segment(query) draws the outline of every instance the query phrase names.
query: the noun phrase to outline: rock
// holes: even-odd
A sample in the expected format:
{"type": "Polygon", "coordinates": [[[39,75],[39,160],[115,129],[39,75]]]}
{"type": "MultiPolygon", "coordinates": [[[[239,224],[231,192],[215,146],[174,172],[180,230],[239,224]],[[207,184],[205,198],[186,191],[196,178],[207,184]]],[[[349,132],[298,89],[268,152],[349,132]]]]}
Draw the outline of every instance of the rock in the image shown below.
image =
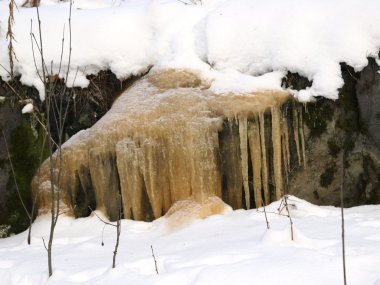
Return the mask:
{"type": "Polygon", "coordinates": [[[290,193],[318,205],[340,205],[340,191],[342,168],[344,168],[345,206],[352,206],[375,203],[380,203],[380,153],[377,141],[380,137],[379,125],[374,124],[376,120],[374,115],[380,107],[380,78],[374,65],[374,61],[370,60],[369,65],[359,74],[354,72],[352,68],[342,64],[342,72],[345,84],[341,90],[339,100],[334,101],[323,99],[314,104],[307,104],[304,109],[303,117],[306,124],[305,131],[307,167],[303,169],[295,169],[290,178],[289,189],[290,193]],[[345,152],[345,159],[342,163],[342,152],[345,152]]]}
{"type": "Polygon", "coordinates": [[[376,146],[380,149],[380,76],[379,71],[380,69],[375,60],[370,58],[368,66],[363,69],[360,73],[360,77],[358,80],[356,87],[357,97],[359,105],[361,117],[366,126],[368,134],[373,140],[376,146]]]}
{"type": "MultiPolygon", "coordinates": [[[[8,233],[17,232],[24,228],[27,224],[27,218],[23,209],[16,191],[16,187],[11,169],[11,165],[9,161],[8,155],[10,155],[16,173],[20,191],[26,205],[30,206],[30,199],[29,184],[31,180],[30,172],[34,174],[36,167],[30,169],[29,173],[23,172],[22,161],[23,154],[25,159],[37,159],[28,153],[21,154],[20,152],[28,152],[27,148],[19,149],[20,144],[13,144],[14,139],[24,130],[25,120],[22,116],[20,106],[14,105],[10,99],[6,99],[0,106],[0,225],[6,225],[10,227],[8,233]]],[[[32,143],[27,135],[21,139],[25,142],[32,143]]]]}
{"type": "MultiPolygon", "coordinates": [[[[163,216],[176,201],[187,200],[200,204],[213,196],[219,197],[234,208],[253,207],[276,200],[283,194],[289,193],[319,205],[340,205],[341,174],[344,169],[345,205],[350,206],[380,202],[380,130],[376,120],[379,109],[380,80],[375,62],[370,59],[370,64],[359,74],[345,64],[340,65],[345,84],[341,90],[339,100],[332,101],[319,96],[315,103],[301,104],[288,98],[287,92],[260,92],[253,94],[229,94],[225,96],[217,96],[208,90],[208,84],[191,72],[171,70],[148,75],[135,81],[131,87],[115,101],[112,112],[107,113],[102,120],[86,131],[77,132],[93,125],[111,105],[113,96],[119,92],[115,86],[117,81],[112,74],[104,73],[105,81],[96,81],[87,92],[76,90],[84,96],[69,109],[69,119],[64,130],[68,138],[76,133],[64,146],[63,158],[64,168],[62,181],[63,193],[63,205],[77,217],[89,215],[88,206],[100,209],[112,219],[117,219],[117,196],[121,194],[124,217],[140,220],[150,220],[163,216]],[[346,157],[342,162],[343,151],[346,157]]],[[[40,212],[49,210],[49,184],[49,168],[46,162],[40,167],[43,173],[39,180],[34,179],[33,190],[38,199],[40,212]]],[[[288,73],[283,85],[297,89],[304,89],[312,83],[297,74],[288,73]]],[[[0,176],[0,184],[9,182],[9,167],[0,176]]]]}

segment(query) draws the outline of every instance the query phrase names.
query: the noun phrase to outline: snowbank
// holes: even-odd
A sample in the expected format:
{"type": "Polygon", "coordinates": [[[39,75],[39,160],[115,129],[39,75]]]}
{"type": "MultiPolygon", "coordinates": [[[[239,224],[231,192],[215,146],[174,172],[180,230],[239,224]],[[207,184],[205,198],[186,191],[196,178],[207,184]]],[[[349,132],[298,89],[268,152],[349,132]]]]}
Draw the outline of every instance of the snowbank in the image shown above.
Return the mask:
{"type": "MultiPolygon", "coordinates": [[[[103,223],[95,216],[75,220],[64,216],[60,217],[56,231],[53,249],[53,275],[48,281],[47,274],[47,258],[42,239],[47,240],[50,222],[48,215],[38,217],[33,226],[31,247],[26,242],[27,232],[5,239],[0,239],[0,265],[1,285],[42,285],[96,284],[187,285],[226,284],[300,285],[343,284],[340,232],[340,209],[332,207],[318,207],[293,197],[289,197],[290,209],[294,224],[294,242],[290,238],[289,221],[287,217],[275,214],[281,202],[275,202],[266,208],[271,229],[267,229],[262,209],[231,211],[222,215],[215,215],[202,220],[196,220],[185,228],[173,232],[166,218],[161,218],[151,223],[123,220],[116,268],[111,270],[112,256],[116,236],[115,227],[104,227],[103,223]],[[151,251],[152,244],[157,262],[159,276],[155,271],[155,266],[151,251]],[[104,230],[104,246],[101,245],[104,230]]],[[[345,210],[346,226],[346,254],[348,283],[354,285],[377,285],[380,281],[379,265],[380,261],[380,230],[380,205],[357,207],[345,210]]]]}
{"type": "MultiPolygon", "coordinates": [[[[297,72],[314,82],[309,89],[294,93],[301,100],[309,100],[313,96],[322,96],[333,99],[338,98],[338,89],[343,85],[339,62],[345,62],[360,71],[367,63],[367,56],[377,57],[380,45],[380,2],[375,0],[289,0],[285,1],[279,0],[203,0],[201,5],[194,5],[191,0],[127,0],[123,1],[99,0],[76,0],[72,15],[72,46],[71,79],[79,68],[75,85],[84,87],[89,83],[85,76],[108,68],[121,79],[146,72],[151,66],[155,69],[170,68],[182,68],[193,69],[214,82],[210,89],[218,93],[232,92],[248,92],[260,89],[281,89],[281,78],[286,71],[297,72]]],[[[64,29],[65,33],[64,63],[60,72],[62,77],[67,67],[69,34],[68,24],[69,4],[50,0],[42,0],[41,15],[44,53],[47,64],[52,62],[54,74],[59,72],[61,42],[64,29]]],[[[20,75],[24,84],[33,85],[39,89],[43,88],[36,72],[31,47],[31,19],[33,23],[33,32],[38,36],[36,9],[19,7],[15,14],[15,50],[18,60],[15,64],[15,72],[20,75]]],[[[0,0],[0,62],[8,71],[7,41],[5,37],[9,1],[0,0]]],[[[8,79],[8,73],[0,67],[0,77],[8,79]]],[[[67,80],[70,86],[74,80],[67,80]]]]}

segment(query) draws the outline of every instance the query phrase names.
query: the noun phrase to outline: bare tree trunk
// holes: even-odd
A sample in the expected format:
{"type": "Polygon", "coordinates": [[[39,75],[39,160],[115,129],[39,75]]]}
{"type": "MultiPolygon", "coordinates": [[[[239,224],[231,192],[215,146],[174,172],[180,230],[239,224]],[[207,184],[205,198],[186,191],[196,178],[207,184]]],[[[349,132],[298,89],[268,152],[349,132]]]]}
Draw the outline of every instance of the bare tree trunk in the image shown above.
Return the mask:
{"type": "MultiPolygon", "coordinates": [[[[36,65],[34,50],[34,43],[36,44],[41,60],[42,75],[40,74],[36,64],[37,73],[44,86],[44,91],[46,114],[46,128],[49,141],[49,152],[51,196],[51,222],[47,249],[48,257],[48,271],[49,277],[53,274],[52,258],[52,249],[55,230],[60,212],[60,198],[61,184],[62,162],[62,150],[64,126],[68,112],[69,102],[66,102],[66,106],[64,106],[64,102],[66,94],[66,85],[57,93],[56,88],[56,82],[48,81],[48,78],[55,76],[51,67],[50,74],[45,62],[43,46],[41,23],[38,5],[36,7],[38,22],[39,39],[37,40],[31,28],[31,36],[33,56],[36,65]],[[51,129],[51,119],[54,119],[56,129],[58,133],[58,142],[54,142],[53,139],[51,129]],[[55,144],[57,148],[54,156],[53,152],[55,144]]],[[[68,61],[65,82],[67,85],[67,81],[70,69],[71,55],[71,24],[72,2],[70,0],[69,21],[69,34],[70,36],[68,61]]],[[[62,45],[59,69],[57,73],[59,75],[61,70],[64,46],[64,30],[63,32],[62,45]]]]}
{"type": "MultiPolygon", "coordinates": [[[[46,114],[47,131],[49,139],[49,150],[50,172],[51,194],[51,221],[47,251],[48,255],[48,271],[49,277],[53,274],[52,265],[52,247],[54,235],[56,215],[55,196],[55,186],[54,182],[55,178],[53,158],[53,146],[51,133],[50,116],[52,93],[47,92],[48,83],[47,85],[47,75],[48,71],[45,64],[44,58],[44,54],[42,36],[41,22],[40,18],[39,9],[37,5],[36,8],[38,21],[39,41],[39,45],[37,45],[41,59],[42,77],[41,79],[44,86],[46,114]]],[[[59,209],[56,210],[59,211],[59,209]]]]}

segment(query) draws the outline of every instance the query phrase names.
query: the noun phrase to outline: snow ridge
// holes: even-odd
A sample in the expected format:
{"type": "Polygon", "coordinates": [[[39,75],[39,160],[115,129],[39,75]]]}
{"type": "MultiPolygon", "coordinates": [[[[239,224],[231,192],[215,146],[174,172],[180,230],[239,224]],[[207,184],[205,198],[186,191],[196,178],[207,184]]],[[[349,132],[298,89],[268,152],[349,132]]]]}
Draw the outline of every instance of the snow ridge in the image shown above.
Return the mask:
{"type": "MultiPolygon", "coordinates": [[[[369,56],[377,58],[380,45],[380,2],[375,0],[290,0],[286,1],[276,0],[203,0],[201,5],[193,5],[194,1],[166,0],[98,0],[94,1],[76,0],[72,15],[72,49],[71,76],[67,83],[71,87],[77,68],[79,72],[75,80],[75,86],[87,87],[88,81],[85,76],[108,68],[120,78],[142,74],[151,68],[155,69],[180,68],[192,69],[212,82],[211,90],[217,93],[235,92],[244,93],[265,89],[282,89],[281,79],[287,71],[296,72],[313,81],[312,87],[293,94],[301,101],[308,101],[314,96],[322,96],[332,99],[338,99],[338,90],[343,84],[339,62],[346,62],[358,71],[367,65],[369,56]]],[[[68,11],[69,3],[50,0],[43,0],[40,10],[46,62],[52,63],[54,72],[58,72],[63,27],[65,26],[65,46],[63,67],[60,76],[65,74],[68,56],[68,11]]],[[[34,86],[42,91],[43,87],[37,75],[31,50],[30,29],[32,19],[34,33],[38,34],[35,8],[22,8],[15,12],[15,50],[18,60],[15,64],[15,73],[21,75],[21,83],[34,86]]],[[[0,63],[9,70],[7,48],[8,42],[5,36],[7,25],[8,1],[0,0],[0,63]]],[[[6,80],[10,78],[7,71],[0,67],[0,77],[6,80]]]]}

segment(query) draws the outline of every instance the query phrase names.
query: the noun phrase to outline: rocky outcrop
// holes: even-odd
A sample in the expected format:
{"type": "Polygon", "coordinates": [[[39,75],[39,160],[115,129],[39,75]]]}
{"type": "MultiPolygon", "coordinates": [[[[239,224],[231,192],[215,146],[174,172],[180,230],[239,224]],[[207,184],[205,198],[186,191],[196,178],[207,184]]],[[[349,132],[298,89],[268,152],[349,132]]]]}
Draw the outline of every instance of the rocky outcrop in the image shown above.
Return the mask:
{"type": "Polygon", "coordinates": [[[34,124],[30,117],[21,114],[21,104],[12,96],[6,96],[0,104],[0,225],[7,225],[9,229],[9,233],[22,231],[30,224],[27,215],[24,210],[17,192],[17,186],[24,203],[31,212],[30,183],[35,172],[42,160],[41,159],[42,138],[39,132],[40,128],[34,124]],[[9,157],[11,158],[12,166],[10,162],[9,157]]]}
{"type": "MultiPolygon", "coordinates": [[[[369,66],[359,73],[343,63],[341,67],[345,85],[340,91],[340,98],[337,102],[318,97],[314,103],[303,104],[293,101],[286,92],[259,92],[255,94],[230,94],[219,97],[208,90],[208,84],[195,74],[184,70],[172,70],[148,75],[134,83],[123,95],[118,98],[111,111],[91,129],[79,132],[65,144],[63,152],[62,199],[66,208],[77,217],[89,215],[89,206],[100,209],[113,219],[117,217],[117,197],[122,196],[123,212],[124,217],[140,220],[151,220],[165,214],[176,201],[190,200],[201,204],[212,196],[218,196],[234,208],[252,208],[280,198],[286,192],[320,205],[339,205],[341,178],[344,169],[345,203],[350,206],[380,202],[380,160],[377,116],[379,112],[378,93],[380,86],[378,67],[372,59],[369,66]]],[[[35,175],[33,187],[41,212],[49,208],[50,190],[48,167],[46,161],[41,168],[43,175],[35,175]]],[[[70,112],[76,118],[66,126],[67,137],[86,126],[90,126],[97,120],[91,113],[99,103],[90,103],[88,112],[71,107],[70,112]]],[[[296,89],[303,89],[312,84],[306,79],[290,72],[284,80],[284,85],[296,89]]],[[[98,83],[94,90],[112,88],[110,83],[102,86],[98,83]]],[[[88,103],[93,101],[92,96],[85,97],[88,103]]],[[[6,174],[9,182],[9,168],[6,174]]]]}
{"type": "Polygon", "coordinates": [[[358,104],[363,126],[366,130],[368,134],[373,141],[377,148],[380,148],[380,76],[379,71],[380,69],[375,60],[370,58],[368,66],[361,71],[359,77],[354,80],[357,80],[356,89],[358,104]]]}
{"type": "MultiPolygon", "coordinates": [[[[298,123],[299,117],[297,112],[291,114],[287,122],[287,108],[280,107],[289,99],[289,93],[284,91],[263,91],[250,94],[233,94],[217,95],[208,90],[208,84],[195,74],[184,70],[169,70],[150,74],[136,82],[116,100],[111,110],[90,129],[80,132],[64,144],[62,151],[62,162],[61,195],[63,204],[77,216],[81,215],[88,203],[96,204],[96,208],[103,211],[112,219],[117,218],[117,197],[120,192],[122,199],[124,217],[140,220],[149,220],[160,217],[167,212],[174,202],[189,199],[201,203],[213,196],[222,197],[235,208],[251,208],[280,198],[284,192],[282,176],[288,171],[290,163],[289,140],[295,140],[297,161],[301,162],[303,145],[302,124],[298,123]],[[95,200],[89,201],[78,199],[78,193],[88,193],[86,197],[92,196],[95,200]],[[274,183],[270,186],[269,176],[274,177],[274,183]],[[298,127],[290,134],[289,129],[293,130],[292,123],[298,127]]],[[[41,168],[40,175],[36,175],[33,184],[33,191],[38,200],[40,211],[48,210],[50,205],[50,174],[49,163],[45,162],[41,168]]]]}
{"type": "Polygon", "coordinates": [[[306,169],[294,169],[290,176],[289,191],[293,194],[319,205],[340,205],[340,189],[342,178],[342,171],[344,171],[345,205],[350,206],[380,203],[380,159],[379,146],[377,140],[379,136],[379,125],[376,125],[376,114],[380,109],[379,101],[380,93],[377,71],[374,67],[374,61],[370,60],[370,64],[362,72],[357,73],[347,65],[342,64],[342,73],[345,84],[340,91],[339,98],[336,102],[320,98],[316,103],[304,105],[303,116],[305,124],[306,153],[307,159],[306,169]]]}
{"type": "Polygon", "coordinates": [[[12,109],[10,105],[10,101],[3,97],[0,103],[0,127],[1,131],[0,136],[0,210],[0,224],[10,224],[11,209],[8,208],[9,200],[12,200],[16,197],[11,197],[16,190],[12,186],[12,190],[7,190],[7,185],[11,175],[11,168],[8,159],[8,154],[6,146],[6,142],[10,142],[11,133],[15,129],[20,125],[21,119],[21,112],[16,112],[12,109]],[[4,139],[5,136],[6,141],[4,139]]]}

